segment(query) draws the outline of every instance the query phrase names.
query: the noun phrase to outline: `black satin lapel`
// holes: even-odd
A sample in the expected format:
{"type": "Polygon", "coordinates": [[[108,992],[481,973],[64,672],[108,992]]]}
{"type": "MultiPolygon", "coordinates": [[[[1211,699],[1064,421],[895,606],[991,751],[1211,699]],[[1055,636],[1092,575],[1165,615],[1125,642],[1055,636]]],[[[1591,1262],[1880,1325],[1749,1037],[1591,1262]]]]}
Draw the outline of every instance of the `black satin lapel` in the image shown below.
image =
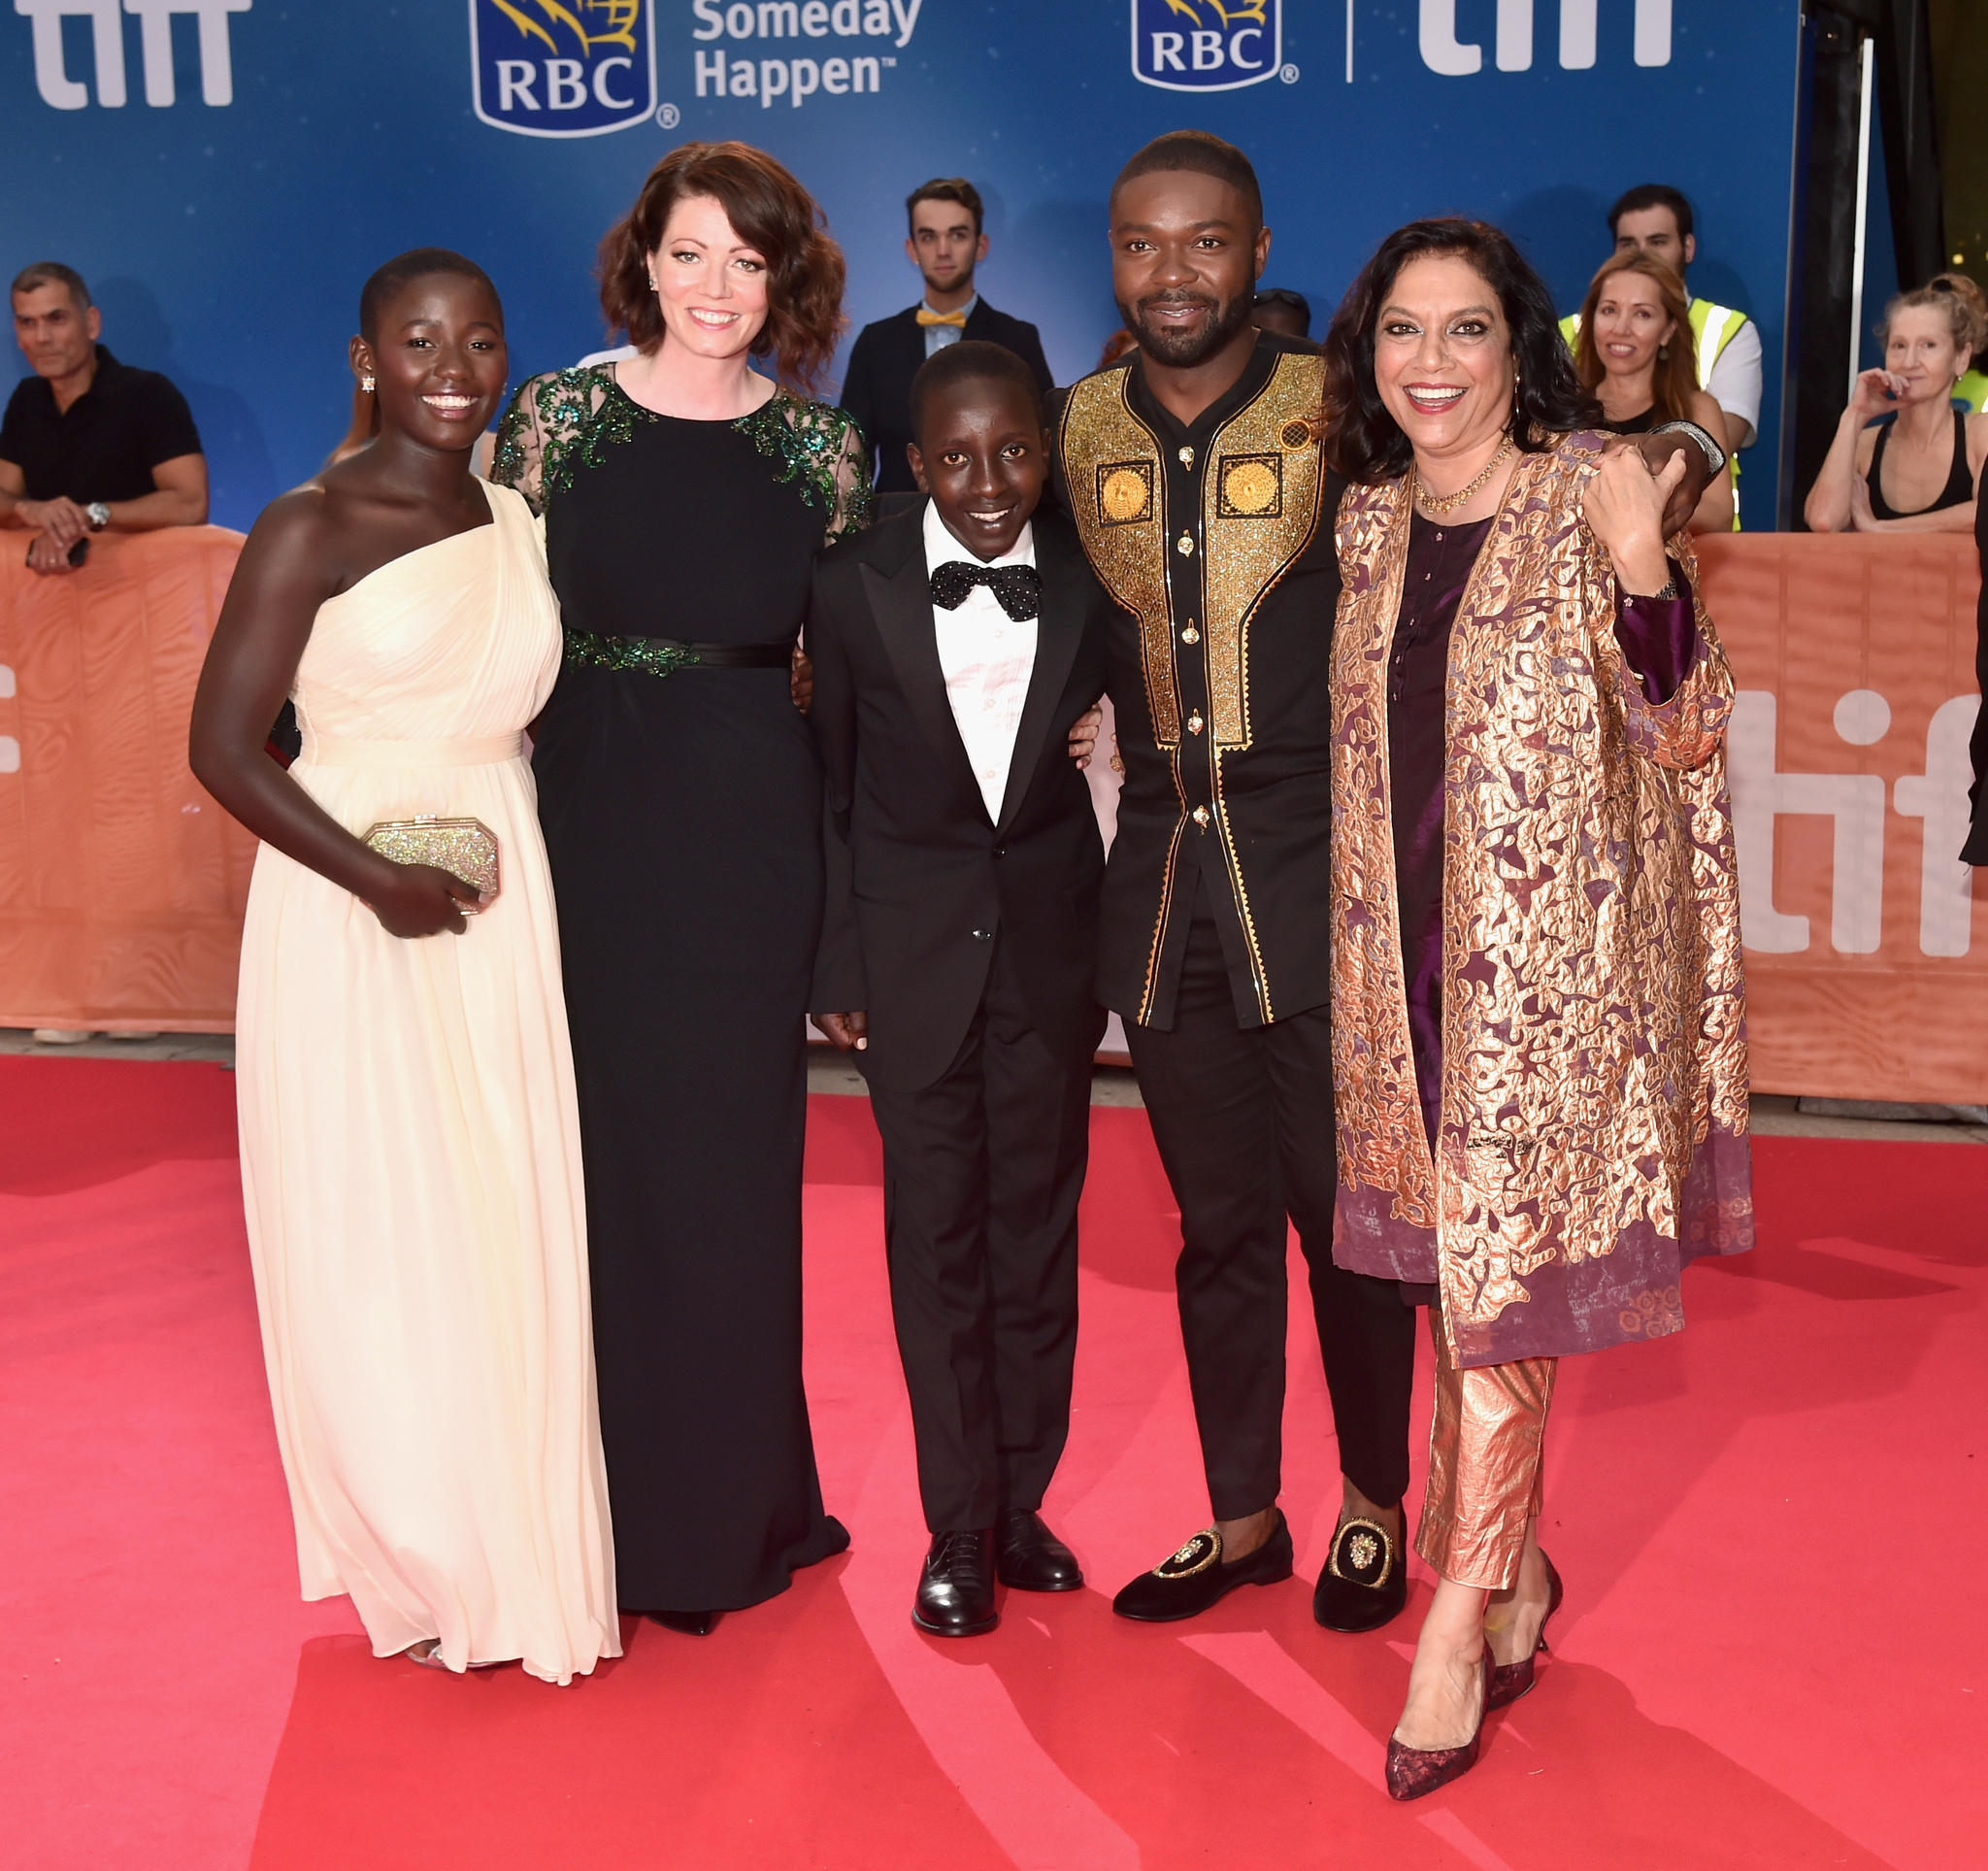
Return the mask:
{"type": "Polygon", "coordinates": [[[1054,731],[1060,742],[1071,723],[1055,719],[1080,644],[1083,625],[1082,596],[1085,587],[1063,558],[1068,545],[1050,528],[1039,528],[1036,544],[1037,566],[1043,582],[1036,656],[1018,727],[998,824],[1005,826],[1016,812],[1031,784],[1047,736],[1054,731]]]}
{"type": "Polygon", "coordinates": [[[924,554],[914,551],[894,574],[887,576],[869,564],[862,568],[863,581],[879,635],[908,703],[944,768],[965,790],[976,808],[984,814],[984,803],[954,719],[938,652],[924,554]]]}

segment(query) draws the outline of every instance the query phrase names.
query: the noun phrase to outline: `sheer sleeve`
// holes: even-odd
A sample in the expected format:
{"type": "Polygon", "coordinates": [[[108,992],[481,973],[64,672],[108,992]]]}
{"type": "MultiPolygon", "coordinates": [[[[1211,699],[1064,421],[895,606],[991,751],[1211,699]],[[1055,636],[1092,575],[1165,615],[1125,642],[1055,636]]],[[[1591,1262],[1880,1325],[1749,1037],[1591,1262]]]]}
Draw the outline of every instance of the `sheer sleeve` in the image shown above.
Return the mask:
{"type": "Polygon", "coordinates": [[[521,385],[500,426],[490,479],[519,490],[537,515],[543,516],[550,493],[569,484],[581,462],[597,462],[602,447],[628,438],[640,414],[625,397],[609,397],[613,384],[613,366],[579,366],[534,377],[521,385]]]}
{"type": "Polygon", "coordinates": [[[521,493],[536,516],[543,517],[545,435],[538,412],[539,395],[548,379],[540,376],[521,384],[500,421],[489,479],[521,493]]]}
{"type": "Polygon", "coordinates": [[[871,498],[867,452],[860,429],[847,412],[781,390],[735,424],[776,466],[776,480],[795,484],[802,500],[825,514],[823,544],[830,544],[866,526],[871,515],[871,498]]]}
{"type": "Polygon", "coordinates": [[[861,531],[872,518],[873,500],[869,461],[870,450],[857,424],[845,417],[842,444],[833,466],[834,500],[829,523],[825,532],[825,544],[861,531]]]}

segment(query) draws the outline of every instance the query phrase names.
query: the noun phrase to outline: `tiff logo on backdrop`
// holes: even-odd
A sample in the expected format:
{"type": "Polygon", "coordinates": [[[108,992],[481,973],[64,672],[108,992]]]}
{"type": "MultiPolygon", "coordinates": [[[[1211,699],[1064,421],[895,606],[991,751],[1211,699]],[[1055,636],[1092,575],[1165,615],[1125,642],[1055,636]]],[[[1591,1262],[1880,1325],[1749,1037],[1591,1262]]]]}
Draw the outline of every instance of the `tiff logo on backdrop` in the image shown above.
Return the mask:
{"type": "Polygon", "coordinates": [[[67,70],[63,42],[63,18],[80,17],[90,20],[97,104],[106,108],[121,108],[128,102],[123,19],[126,13],[139,18],[146,103],[153,108],[169,108],[177,102],[171,22],[176,14],[196,18],[203,103],[215,108],[233,103],[229,15],[249,12],[253,0],[14,0],[15,13],[31,20],[33,61],[38,91],[44,103],[56,110],[82,110],[89,103],[89,87],[67,70]]]}
{"type": "Polygon", "coordinates": [[[646,120],[656,109],[653,0],[470,0],[473,93],[477,117],[493,127],[534,137],[570,138],[606,134],[646,120]]]}
{"type": "MultiPolygon", "coordinates": [[[[1479,73],[1483,62],[1482,45],[1458,40],[1456,0],[1420,0],[1418,41],[1423,63],[1438,75],[1462,77],[1479,73]]],[[[1534,63],[1535,0],[1496,0],[1494,61],[1500,71],[1525,71],[1534,63]]],[[[1596,66],[1599,0],[1559,0],[1558,62],[1562,69],[1586,70],[1596,66]]],[[[1671,63],[1673,0],[1634,0],[1633,57],[1638,66],[1663,66],[1671,63]]]]}

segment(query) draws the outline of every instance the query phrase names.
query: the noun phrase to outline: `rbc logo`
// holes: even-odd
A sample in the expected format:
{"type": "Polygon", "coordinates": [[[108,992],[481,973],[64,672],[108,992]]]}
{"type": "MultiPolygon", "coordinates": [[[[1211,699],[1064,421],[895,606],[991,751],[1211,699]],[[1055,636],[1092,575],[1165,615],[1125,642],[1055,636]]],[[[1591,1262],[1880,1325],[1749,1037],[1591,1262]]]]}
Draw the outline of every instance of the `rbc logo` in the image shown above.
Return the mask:
{"type": "Polygon", "coordinates": [[[1142,83],[1165,88],[1191,91],[1225,90],[1261,83],[1277,74],[1281,61],[1281,0],[1131,0],[1133,72],[1142,83]]]}
{"type": "Polygon", "coordinates": [[[645,120],[655,111],[653,0],[469,0],[476,115],[485,124],[521,134],[547,137],[582,137],[612,132],[645,120]]]}

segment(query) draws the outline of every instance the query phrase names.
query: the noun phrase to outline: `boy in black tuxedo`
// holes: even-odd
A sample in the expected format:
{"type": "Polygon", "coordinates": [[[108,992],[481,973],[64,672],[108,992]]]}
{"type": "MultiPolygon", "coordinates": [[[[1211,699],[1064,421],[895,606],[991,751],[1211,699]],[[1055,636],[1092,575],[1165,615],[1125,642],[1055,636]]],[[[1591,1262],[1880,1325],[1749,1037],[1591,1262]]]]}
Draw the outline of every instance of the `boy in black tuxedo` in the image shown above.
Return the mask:
{"type": "Polygon", "coordinates": [[[812,718],[827,768],[829,902],[812,998],[816,1020],[865,1070],[884,1149],[886,1244],[896,1328],[911,1403],[923,1505],[933,1537],[913,1607],[914,1623],[933,1634],[968,1636],[995,1626],[994,1587],[1072,1591],[1083,1584],[1076,1560],[1037,1515],[1067,1437],[1077,1318],[1077,1207],[1086,1166],[1091,1062],[1106,1018],[1092,996],[1104,853],[1087,785],[1066,750],[1066,734],[1103,690],[1106,598],[1067,519],[1038,506],[1047,475],[1039,388],[1027,364],[1000,347],[969,341],[939,351],[913,381],[911,465],[925,501],[828,552],[816,568],[807,639],[815,669],[812,718]]]}

